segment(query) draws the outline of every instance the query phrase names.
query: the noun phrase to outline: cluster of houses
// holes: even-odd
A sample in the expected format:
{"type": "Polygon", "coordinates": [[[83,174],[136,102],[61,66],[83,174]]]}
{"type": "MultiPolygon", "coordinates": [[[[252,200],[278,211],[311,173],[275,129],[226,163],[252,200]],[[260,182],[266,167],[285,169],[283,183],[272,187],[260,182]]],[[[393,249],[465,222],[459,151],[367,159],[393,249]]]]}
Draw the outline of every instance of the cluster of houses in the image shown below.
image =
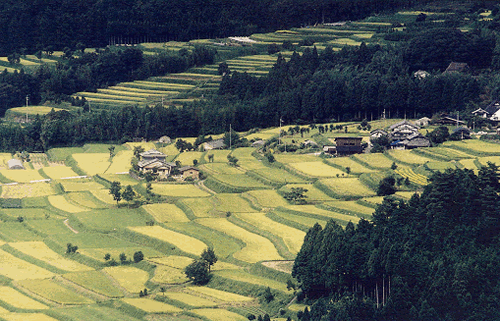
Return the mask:
{"type": "MultiPolygon", "coordinates": [[[[149,172],[153,172],[157,173],[159,179],[165,179],[171,175],[177,166],[174,162],[166,162],[167,155],[154,149],[153,149],[140,153],[141,160],[138,162],[139,171],[143,173],[149,172]]],[[[196,167],[190,166],[184,166],[177,169],[178,174],[180,179],[184,180],[189,177],[195,179],[199,178],[199,171],[196,167]]]]}
{"type": "MultiPolygon", "coordinates": [[[[398,149],[411,149],[421,147],[428,147],[431,145],[430,140],[423,135],[419,131],[420,127],[406,120],[404,120],[389,127],[388,131],[380,129],[375,130],[370,133],[370,137],[373,139],[379,138],[383,136],[387,137],[391,143],[391,148],[398,149]]],[[[420,120],[421,123],[426,120],[420,120]]]]}

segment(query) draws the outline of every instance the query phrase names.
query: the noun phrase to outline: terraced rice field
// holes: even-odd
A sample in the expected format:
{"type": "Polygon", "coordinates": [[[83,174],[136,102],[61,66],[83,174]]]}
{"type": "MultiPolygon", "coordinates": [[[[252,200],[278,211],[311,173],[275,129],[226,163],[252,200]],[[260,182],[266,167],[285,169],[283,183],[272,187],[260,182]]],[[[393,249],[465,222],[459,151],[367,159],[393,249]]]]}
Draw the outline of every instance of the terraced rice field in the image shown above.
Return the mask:
{"type": "Polygon", "coordinates": [[[339,209],[344,211],[358,213],[366,215],[372,215],[374,211],[374,209],[370,207],[364,206],[360,204],[359,204],[355,201],[334,201],[330,202],[326,202],[325,204],[327,206],[335,209],[339,209]]]}
{"type": "Polygon", "coordinates": [[[355,160],[359,160],[361,163],[365,163],[369,166],[376,169],[387,169],[391,167],[393,163],[393,161],[388,158],[383,154],[379,154],[375,153],[373,154],[360,154],[354,155],[351,157],[355,160]]]}
{"type": "Polygon", "coordinates": [[[461,165],[461,167],[468,169],[473,170],[477,173],[478,169],[479,170],[476,159],[463,159],[457,162],[461,165]]]}
{"type": "Polygon", "coordinates": [[[354,215],[349,215],[343,214],[333,211],[323,209],[316,207],[313,205],[290,205],[284,208],[293,212],[311,214],[322,217],[326,221],[333,219],[337,221],[343,225],[347,224],[349,222],[353,222],[355,223],[360,219],[354,215]]]}
{"type": "Polygon", "coordinates": [[[45,115],[52,111],[52,110],[56,111],[60,111],[64,109],[59,108],[44,106],[30,106],[28,107],[17,107],[8,109],[6,113],[6,115],[16,116],[35,115],[45,115]]]}
{"type": "Polygon", "coordinates": [[[341,167],[344,172],[347,172],[346,168],[349,168],[351,172],[357,174],[374,172],[374,170],[368,168],[362,165],[351,158],[343,157],[336,157],[338,158],[333,158],[327,159],[325,160],[327,164],[334,166],[338,166],[341,167]]]}
{"type": "Polygon", "coordinates": [[[289,164],[289,166],[302,173],[309,176],[316,177],[334,177],[339,176],[346,175],[346,173],[338,169],[319,161],[314,162],[309,162],[293,163],[289,164]]]}
{"type": "Polygon", "coordinates": [[[71,213],[76,213],[83,212],[89,210],[88,208],[81,207],[74,205],[67,201],[67,200],[64,195],[53,195],[48,197],[49,203],[54,207],[63,211],[71,213]]]}
{"type": "Polygon", "coordinates": [[[111,174],[124,173],[128,173],[131,167],[131,161],[134,156],[133,151],[129,150],[122,150],[124,151],[120,151],[112,158],[111,163],[111,164],[104,173],[111,174]]]}
{"type": "Polygon", "coordinates": [[[246,321],[247,319],[239,314],[222,309],[194,309],[189,311],[193,313],[211,321],[246,321]]]}
{"type": "Polygon", "coordinates": [[[10,243],[10,246],[23,253],[30,256],[47,263],[59,269],[71,272],[86,271],[94,270],[89,267],[63,257],[52,250],[46,245],[42,242],[19,242],[17,243],[10,243]]]}
{"type": "Polygon", "coordinates": [[[228,270],[224,271],[219,271],[213,272],[222,277],[237,281],[258,285],[265,287],[269,286],[272,289],[287,293],[288,291],[285,284],[268,278],[258,276],[239,270],[228,270]]]}
{"type": "Polygon", "coordinates": [[[164,265],[172,267],[178,269],[182,270],[183,269],[194,261],[192,258],[184,256],[178,256],[172,255],[170,256],[165,256],[149,258],[148,261],[152,262],[156,264],[164,265]]]}
{"type": "Polygon", "coordinates": [[[82,154],[73,154],[72,156],[78,164],[79,167],[88,175],[93,176],[97,174],[104,174],[110,165],[109,158],[109,154],[103,153],[84,153],[82,154]]]}
{"type": "Polygon", "coordinates": [[[248,202],[237,194],[217,194],[213,199],[214,204],[216,210],[224,213],[229,212],[255,212],[255,209],[252,208],[248,202]]]}
{"type": "Polygon", "coordinates": [[[198,293],[218,300],[226,302],[249,302],[254,300],[253,298],[244,296],[237,294],[206,287],[196,287],[193,286],[185,288],[190,292],[198,293]]]}
{"type": "Polygon", "coordinates": [[[244,248],[234,254],[233,257],[239,260],[250,263],[255,263],[264,260],[281,260],[283,259],[278,253],[273,244],[267,239],[259,235],[250,232],[230,222],[223,218],[206,218],[197,220],[199,224],[203,225],[226,234],[242,241],[247,245],[244,248]]]}
{"type": "Polygon", "coordinates": [[[176,197],[206,197],[210,196],[210,194],[192,185],[188,184],[156,184],[152,183],[153,192],[160,195],[176,197]]]}
{"type": "Polygon", "coordinates": [[[184,198],[178,201],[178,203],[188,207],[193,213],[196,217],[209,217],[214,210],[214,204],[211,203],[213,202],[209,202],[204,199],[196,198],[184,198]]]}
{"type": "Polygon", "coordinates": [[[183,311],[183,310],[169,304],[164,303],[154,300],[143,298],[123,298],[122,301],[148,313],[178,313],[183,311]]]}
{"type": "Polygon", "coordinates": [[[107,267],[102,270],[112,277],[123,288],[130,293],[138,293],[145,288],[145,284],[149,278],[149,274],[145,271],[134,267],[124,266],[117,266],[113,267],[107,267]]]}
{"type": "Polygon", "coordinates": [[[0,275],[2,275],[17,281],[27,279],[41,279],[53,277],[54,275],[52,272],[20,259],[0,249],[0,275]]]}
{"type": "MultiPolygon", "coordinates": [[[[305,183],[308,182],[302,178],[292,174],[282,169],[274,168],[264,167],[259,169],[253,170],[254,173],[270,181],[281,184],[305,183]]],[[[300,162],[295,164],[289,164],[292,165],[301,164],[300,162]]]]}
{"type": "Polygon", "coordinates": [[[213,162],[215,163],[210,163],[202,165],[202,169],[209,173],[213,175],[224,174],[230,175],[237,174],[243,174],[244,172],[243,170],[238,167],[230,166],[229,164],[225,163],[217,163],[213,162]]]}
{"type": "MultiPolygon", "coordinates": [[[[58,182],[62,185],[62,186],[65,192],[72,192],[89,191],[93,191],[100,190],[105,188],[104,186],[94,181],[87,179],[77,179],[73,180],[62,180],[58,182]]],[[[109,189],[107,192],[109,193],[109,189]]]]}
{"type": "Polygon", "coordinates": [[[307,192],[305,192],[306,200],[311,202],[324,201],[331,200],[331,197],[330,197],[320,190],[311,184],[290,184],[283,187],[278,191],[283,192],[287,192],[291,191],[291,188],[303,188],[307,190],[307,192]]]}
{"type": "Polygon", "coordinates": [[[113,298],[119,298],[125,296],[113,283],[110,279],[101,272],[97,271],[85,271],[87,272],[68,273],[61,275],[66,279],[87,289],[105,296],[113,298]]]}
{"type": "Polygon", "coordinates": [[[180,161],[183,167],[184,166],[192,166],[193,164],[193,160],[195,160],[200,161],[204,153],[200,152],[190,151],[188,152],[184,152],[179,154],[175,159],[175,161],[180,161]]]}
{"type": "Polygon", "coordinates": [[[189,281],[186,276],[184,270],[171,267],[170,266],[160,265],[155,270],[154,276],[151,280],[152,282],[162,284],[181,284],[185,283],[189,281]]]}
{"type": "Polygon", "coordinates": [[[200,255],[203,250],[207,248],[207,245],[199,240],[189,236],[169,230],[159,226],[137,226],[135,227],[129,227],[130,230],[150,237],[155,238],[160,240],[174,245],[182,251],[195,255],[200,255]]]}
{"type": "Polygon", "coordinates": [[[92,195],[102,202],[108,204],[115,204],[116,202],[111,194],[109,194],[109,190],[101,189],[97,190],[92,190],[90,191],[92,195]]]}
{"type": "Polygon", "coordinates": [[[103,208],[104,206],[95,198],[93,196],[90,192],[72,192],[74,193],[70,193],[66,194],[67,200],[72,203],[79,207],[91,209],[103,208]]]}
{"type": "Polygon", "coordinates": [[[8,321],[56,321],[58,320],[41,313],[0,313],[0,317],[5,320],[8,321]]]}
{"type": "Polygon", "coordinates": [[[252,191],[248,191],[242,195],[248,195],[249,200],[254,201],[264,208],[271,208],[288,205],[288,202],[279,194],[274,190],[256,190],[252,191]]]}
{"type": "Polygon", "coordinates": [[[91,304],[95,302],[92,300],[58,284],[55,281],[47,279],[27,279],[25,280],[21,280],[17,282],[18,285],[50,301],[62,304],[76,305],[91,304]]]}
{"type": "Polygon", "coordinates": [[[34,300],[18,291],[10,287],[6,286],[0,286],[0,300],[18,309],[40,310],[44,310],[49,308],[48,306],[39,302],[34,300]]]}
{"type": "Polygon", "coordinates": [[[420,165],[433,160],[416,154],[409,150],[397,150],[393,149],[388,151],[388,154],[392,157],[396,159],[397,159],[397,161],[413,165],[420,165]]]}
{"type": "Polygon", "coordinates": [[[161,223],[170,222],[188,222],[190,221],[186,216],[184,212],[174,204],[149,204],[142,207],[157,220],[156,221],[161,223]]]}
{"type": "Polygon", "coordinates": [[[412,168],[400,166],[395,171],[396,173],[405,178],[407,178],[413,183],[420,185],[427,185],[428,183],[427,177],[423,175],[415,173],[413,169],[412,168]]]}
{"type": "Polygon", "coordinates": [[[214,307],[218,305],[213,301],[189,294],[181,292],[168,292],[164,294],[171,300],[177,301],[190,306],[199,308],[206,307],[214,307]]]}
{"type": "Polygon", "coordinates": [[[78,174],[73,171],[70,167],[64,166],[55,166],[51,167],[45,167],[41,170],[52,179],[58,179],[70,177],[74,177],[79,176],[78,174]]]}
{"type": "Polygon", "coordinates": [[[479,163],[484,166],[487,166],[487,163],[490,162],[497,165],[498,166],[500,166],[500,156],[491,156],[487,157],[479,157],[478,160],[479,163]]]}
{"type": "Polygon", "coordinates": [[[375,195],[374,191],[369,188],[365,185],[357,178],[333,178],[329,179],[324,179],[319,182],[324,185],[332,191],[332,192],[340,197],[359,197],[375,195]]]}
{"type": "Polygon", "coordinates": [[[487,156],[483,154],[498,154],[500,151],[498,144],[492,143],[474,139],[469,140],[457,141],[448,141],[444,143],[443,142],[443,146],[461,150],[464,150],[465,152],[475,154],[479,156],[487,156]]]}
{"type": "Polygon", "coordinates": [[[456,167],[456,165],[454,163],[450,162],[428,162],[425,166],[431,170],[438,171],[443,171],[447,169],[455,169],[456,167]]]}
{"type": "Polygon", "coordinates": [[[247,189],[265,189],[269,187],[263,183],[244,174],[222,174],[220,175],[216,175],[212,177],[215,180],[230,187],[233,187],[247,189]]]}
{"type": "Polygon", "coordinates": [[[299,251],[305,237],[305,233],[301,231],[283,224],[274,221],[267,217],[266,217],[265,213],[251,213],[247,214],[239,213],[235,216],[237,217],[261,230],[266,231],[279,237],[282,238],[291,253],[295,254],[299,251]]]}
{"type": "Polygon", "coordinates": [[[319,161],[319,158],[315,156],[311,155],[299,155],[289,154],[291,155],[283,154],[274,154],[275,158],[278,162],[286,164],[297,163],[315,162],[319,161]]]}
{"type": "Polygon", "coordinates": [[[31,169],[19,170],[13,170],[3,169],[5,170],[0,170],[0,173],[8,179],[14,182],[27,183],[34,181],[44,180],[45,178],[39,174],[38,170],[31,169]]]}
{"type": "Polygon", "coordinates": [[[27,229],[16,221],[17,222],[4,222],[0,224],[0,240],[1,238],[0,244],[3,244],[2,240],[3,241],[15,242],[18,241],[25,241],[42,240],[42,237],[27,229]]]}

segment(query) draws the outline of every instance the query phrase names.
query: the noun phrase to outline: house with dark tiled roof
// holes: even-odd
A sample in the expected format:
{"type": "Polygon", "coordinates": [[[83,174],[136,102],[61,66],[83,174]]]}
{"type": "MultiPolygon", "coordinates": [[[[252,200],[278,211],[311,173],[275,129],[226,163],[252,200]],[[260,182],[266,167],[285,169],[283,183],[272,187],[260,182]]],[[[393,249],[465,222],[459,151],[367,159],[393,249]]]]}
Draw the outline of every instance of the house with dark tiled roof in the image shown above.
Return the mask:
{"type": "Polygon", "coordinates": [[[158,173],[160,178],[165,178],[169,176],[173,168],[176,167],[176,164],[171,162],[166,162],[167,155],[158,151],[154,149],[152,149],[145,152],[140,153],[141,159],[138,164],[139,171],[144,173],[149,172],[153,172],[158,173]]]}
{"type": "Polygon", "coordinates": [[[467,63],[451,62],[447,68],[443,73],[444,74],[449,74],[455,72],[469,72],[470,70],[470,69],[467,63]]]}
{"type": "Polygon", "coordinates": [[[390,126],[389,129],[389,133],[392,139],[395,140],[403,140],[407,138],[407,137],[416,133],[418,133],[419,127],[406,120],[399,122],[390,126]]]}
{"type": "Polygon", "coordinates": [[[191,166],[185,166],[178,169],[178,170],[181,175],[182,179],[186,179],[186,178],[190,177],[194,179],[198,179],[199,177],[200,170],[198,168],[191,166]]]}
{"type": "Polygon", "coordinates": [[[337,137],[335,138],[336,148],[336,154],[340,156],[350,155],[360,153],[364,152],[363,151],[363,147],[361,146],[362,138],[363,137],[337,137]]]}

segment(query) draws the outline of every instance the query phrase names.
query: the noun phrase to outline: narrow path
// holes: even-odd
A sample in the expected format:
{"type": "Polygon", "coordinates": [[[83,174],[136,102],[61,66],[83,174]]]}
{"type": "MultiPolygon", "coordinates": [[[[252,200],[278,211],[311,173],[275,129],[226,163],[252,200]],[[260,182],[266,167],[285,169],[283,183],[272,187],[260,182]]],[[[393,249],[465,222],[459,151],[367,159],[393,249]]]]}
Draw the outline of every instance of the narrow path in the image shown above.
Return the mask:
{"type": "Polygon", "coordinates": [[[65,219],[67,220],[64,220],[64,224],[74,233],[76,234],[80,233],[78,231],[74,229],[70,226],[68,220],[69,222],[69,219],[65,219]]]}
{"type": "Polygon", "coordinates": [[[214,195],[218,194],[217,193],[204,185],[204,181],[200,181],[196,183],[196,187],[197,186],[201,189],[206,191],[214,195]]]}

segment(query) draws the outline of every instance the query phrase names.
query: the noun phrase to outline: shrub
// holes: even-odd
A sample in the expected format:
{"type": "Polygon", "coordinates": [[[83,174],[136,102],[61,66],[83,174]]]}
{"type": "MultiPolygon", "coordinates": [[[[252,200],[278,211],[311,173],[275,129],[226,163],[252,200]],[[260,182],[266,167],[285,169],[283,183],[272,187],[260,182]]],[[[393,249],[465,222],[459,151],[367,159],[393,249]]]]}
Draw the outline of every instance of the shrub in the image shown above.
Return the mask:
{"type": "Polygon", "coordinates": [[[137,263],[143,260],[144,258],[144,253],[143,255],[142,251],[138,251],[134,253],[133,258],[134,262],[137,263]]]}

